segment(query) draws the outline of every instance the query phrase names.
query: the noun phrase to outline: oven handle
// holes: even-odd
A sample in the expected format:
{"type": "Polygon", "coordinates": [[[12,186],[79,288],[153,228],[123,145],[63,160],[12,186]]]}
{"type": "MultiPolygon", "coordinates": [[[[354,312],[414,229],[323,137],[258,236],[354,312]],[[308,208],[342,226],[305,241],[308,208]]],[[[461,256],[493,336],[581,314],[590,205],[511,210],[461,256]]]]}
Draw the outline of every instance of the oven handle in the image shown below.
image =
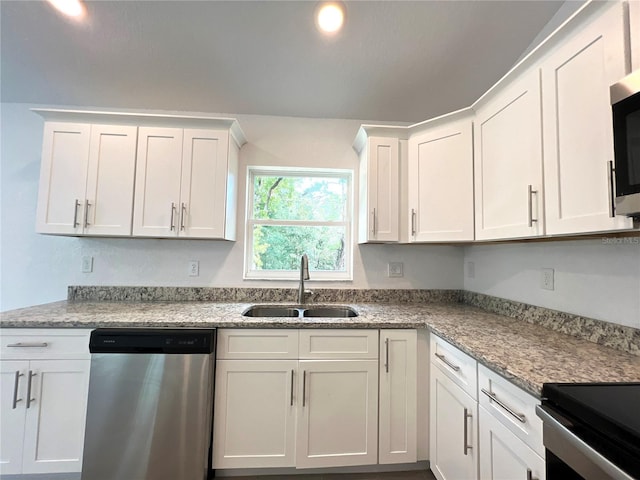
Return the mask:
{"type": "Polygon", "coordinates": [[[543,420],[544,426],[550,428],[564,440],[583,454],[603,471],[609,475],[614,479],[625,480],[635,480],[629,475],[607,459],[578,437],[565,427],[547,411],[542,406],[538,405],[535,408],[537,416],[543,420]]]}

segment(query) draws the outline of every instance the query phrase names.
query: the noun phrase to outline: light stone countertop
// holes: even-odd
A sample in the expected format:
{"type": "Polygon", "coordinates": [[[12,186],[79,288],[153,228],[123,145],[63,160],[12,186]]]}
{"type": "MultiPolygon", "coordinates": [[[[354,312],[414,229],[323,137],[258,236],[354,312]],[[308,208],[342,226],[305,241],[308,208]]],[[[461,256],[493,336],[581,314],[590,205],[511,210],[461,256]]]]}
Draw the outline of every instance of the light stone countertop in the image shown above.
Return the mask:
{"type": "Polygon", "coordinates": [[[356,318],[247,318],[240,314],[251,305],[246,303],[189,302],[72,302],[64,301],[0,313],[0,328],[72,328],[129,327],[255,328],[426,328],[440,336],[530,393],[539,397],[543,382],[640,381],[640,357],[550,330],[542,326],[485,311],[475,307],[462,304],[427,303],[423,304],[349,304],[360,313],[356,318]]]}

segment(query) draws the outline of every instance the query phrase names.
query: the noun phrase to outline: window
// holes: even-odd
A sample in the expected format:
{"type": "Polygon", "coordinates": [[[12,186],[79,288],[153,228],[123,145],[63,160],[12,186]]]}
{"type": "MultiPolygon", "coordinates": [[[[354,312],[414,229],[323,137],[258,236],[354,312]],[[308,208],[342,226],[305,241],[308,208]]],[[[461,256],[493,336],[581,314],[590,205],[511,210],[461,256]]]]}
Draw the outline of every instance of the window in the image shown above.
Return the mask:
{"type": "Polygon", "coordinates": [[[310,276],[312,280],[348,280],[352,278],[351,212],[352,208],[352,172],[348,170],[271,168],[249,167],[245,259],[245,278],[266,279],[299,279],[300,257],[306,253],[309,259],[310,276]]]}

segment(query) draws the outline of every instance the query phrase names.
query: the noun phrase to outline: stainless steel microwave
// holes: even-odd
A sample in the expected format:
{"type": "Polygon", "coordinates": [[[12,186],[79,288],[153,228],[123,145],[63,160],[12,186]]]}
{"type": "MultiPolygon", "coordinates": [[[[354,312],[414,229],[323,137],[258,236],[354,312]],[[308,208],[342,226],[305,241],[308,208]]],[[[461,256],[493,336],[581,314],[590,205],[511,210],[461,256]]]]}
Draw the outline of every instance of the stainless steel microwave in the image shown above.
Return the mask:
{"type": "Polygon", "coordinates": [[[625,77],[619,82],[611,86],[610,90],[613,118],[613,128],[615,168],[615,214],[626,215],[635,219],[640,219],[640,70],[637,70],[625,77]]]}

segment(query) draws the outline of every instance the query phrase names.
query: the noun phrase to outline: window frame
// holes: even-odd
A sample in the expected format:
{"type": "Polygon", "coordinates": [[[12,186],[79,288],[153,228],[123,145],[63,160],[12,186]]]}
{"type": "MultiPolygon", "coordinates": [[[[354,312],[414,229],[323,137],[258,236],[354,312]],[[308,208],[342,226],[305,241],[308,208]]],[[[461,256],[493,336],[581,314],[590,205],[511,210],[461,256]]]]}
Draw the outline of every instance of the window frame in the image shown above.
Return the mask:
{"type": "Polygon", "coordinates": [[[245,241],[243,279],[248,280],[299,280],[299,270],[252,270],[253,260],[253,233],[255,225],[292,226],[318,226],[345,227],[345,270],[340,272],[334,271],[310,271],[310,281],[353,281],[353,256],[354,252],[353,237],[353,185],[354,173],[352,169],[294,167],[256,166],[248,166],[247,176],[245,224],[245,241]],[[254,198],[254,180],[256,176],[316,177],[335,178],[344,178],[347,182],[347,196],[345,204],[344,221],[277,220],[253,218],[254,198]]]}

